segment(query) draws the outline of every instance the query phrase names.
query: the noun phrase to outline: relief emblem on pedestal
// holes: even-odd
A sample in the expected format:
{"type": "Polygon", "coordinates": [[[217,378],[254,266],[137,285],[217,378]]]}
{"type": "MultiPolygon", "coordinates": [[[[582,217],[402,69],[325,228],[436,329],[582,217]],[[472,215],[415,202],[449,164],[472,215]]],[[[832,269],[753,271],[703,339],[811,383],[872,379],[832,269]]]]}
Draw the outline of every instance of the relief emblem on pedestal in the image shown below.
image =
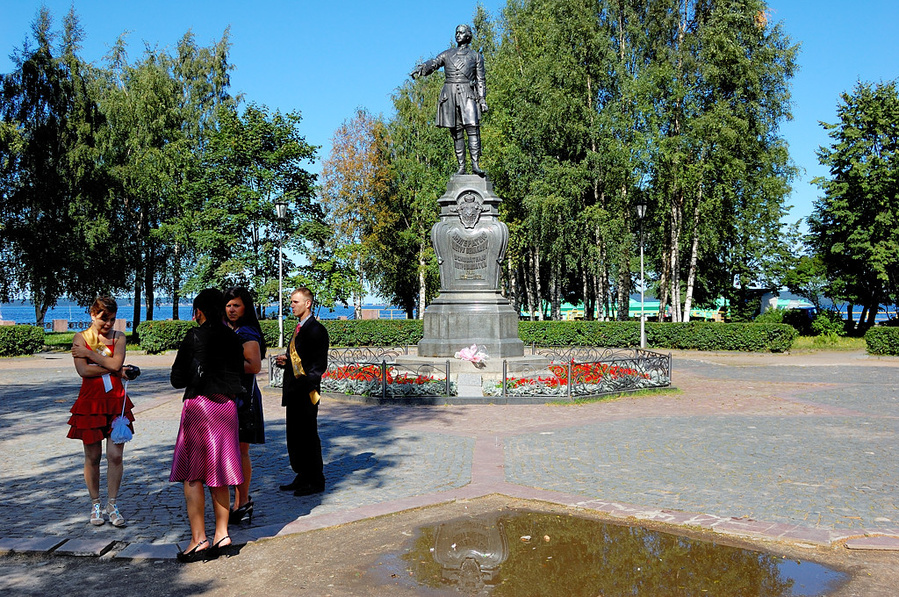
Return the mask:
{"type": "Polygon", "coordinates": [[[482,213],[489,210],[489,206],[484,206],[484,200],[478,193],[469,190],[460,194],[456,200],[456,206],[450,207],[450,211],[458,215],[463,225],[466,229],[471,229],[475,227],[482,213]]]}

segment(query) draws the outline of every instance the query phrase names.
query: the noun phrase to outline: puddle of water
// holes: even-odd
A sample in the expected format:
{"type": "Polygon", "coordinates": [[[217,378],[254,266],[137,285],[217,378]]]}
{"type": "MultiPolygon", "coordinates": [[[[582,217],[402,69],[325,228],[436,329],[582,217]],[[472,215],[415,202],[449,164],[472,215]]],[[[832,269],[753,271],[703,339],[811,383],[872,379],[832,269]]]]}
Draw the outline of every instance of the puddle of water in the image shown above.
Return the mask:
{"type": "Polygon", "coordinates": [[[849,580],[848,575],[813,562],[790,560],[773,554],[737,548],[642,528],[612,524],[578,517],[526,511],[508,511],[501,513],[462,518],[418,529],[411,549],[399,556],[407,571],[401,575],[422,589],[422,594],[450,592],[467,595],[591,597],[693,595],[756,597],[824,596],[849,580]]]}

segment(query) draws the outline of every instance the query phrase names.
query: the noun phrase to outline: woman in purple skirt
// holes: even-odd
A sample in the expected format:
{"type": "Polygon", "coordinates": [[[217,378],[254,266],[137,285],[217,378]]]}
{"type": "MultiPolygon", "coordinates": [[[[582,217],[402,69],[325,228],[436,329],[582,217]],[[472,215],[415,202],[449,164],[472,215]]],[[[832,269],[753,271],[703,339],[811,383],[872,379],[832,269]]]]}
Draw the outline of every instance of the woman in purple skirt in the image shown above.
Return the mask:
{"type": "Polygon", "coordinates": [[[170,481],[184,483],[184,491],[192,541],[178,555],[178,561],[191,562],[217,556],[221,548],[231,544],[228,528],[230,498],[229,487],[243,483],[238,434],[238,420],[235,398],[242,390],[240,377],[244,369],[242,340],[223,323],[224,303],[222,292],[214,289],[205,289],[196,297],[193,304],[194,318],[200,327],[190,329],[181,344],[171,370],[171,383],[176,388],[185,388],[183,410],[174,452],[170,481]],[[211,546],[206,536],[204,484],[209,487],[215,518],[215,532],[211,546]]]}

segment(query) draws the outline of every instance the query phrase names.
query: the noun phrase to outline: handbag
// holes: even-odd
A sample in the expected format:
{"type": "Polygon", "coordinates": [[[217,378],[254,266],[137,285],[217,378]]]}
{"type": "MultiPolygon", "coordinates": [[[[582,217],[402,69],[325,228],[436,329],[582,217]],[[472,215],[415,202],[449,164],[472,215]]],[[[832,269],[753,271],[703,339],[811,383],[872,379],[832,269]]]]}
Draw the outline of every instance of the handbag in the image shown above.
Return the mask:
{"type": "Polygon", "coordinates": [[[127,392],[128,380],[126,379],[124,383],[122,414],[113,420],[111,426],[110,439],[116,444],[123,444],[129,441],[133,438],[133,434],[130,428],[128,419],[124,417],[126,402],[127,404],[127,392]]]}
{"type": "Polygon", "coordinates": [[[239,434],[244,436],[256,433],[255,399],[256,381],[254,375],[253,382],[253,386],[251,392],[244,392],[238,396],[238,420],[239,434]]]}

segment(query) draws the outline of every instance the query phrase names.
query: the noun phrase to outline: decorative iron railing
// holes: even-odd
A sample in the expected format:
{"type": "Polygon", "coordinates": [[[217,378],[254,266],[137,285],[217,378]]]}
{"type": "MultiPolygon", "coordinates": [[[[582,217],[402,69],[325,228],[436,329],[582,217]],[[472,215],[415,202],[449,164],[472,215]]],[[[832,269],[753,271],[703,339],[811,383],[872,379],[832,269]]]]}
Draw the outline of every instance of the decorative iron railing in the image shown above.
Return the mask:
{"type": "MultiPolygon", "coordinates": [[[[328,358],[329,370],[344,366],[363,363],[368,364],[377,363],[381,361],[393,362],[399,355],[408,355],[408,346],[400,346],[396,347],[366,347],[330,348],[328,358]]],[[[283,369],[275,365],[275,355],[269,357],[270,387],[282,387],[283,381],[283,369]]]]}
{"type": "MultiPolygon", "coordinates": [[[[322,391],[379,398],[410,398],[428,396],[449,396],[454,394],[455,384],[451,382],[449,360],[438,363],[430,361],[417,362],[413,359],[403,359],[402,363],[396,363],[397,356],[409,356],[408,346],[394,347],[369,347],[335,348],[330,350],[328,369],[322,379],[322,391]]],[[[272,356],[269,366],[271,387],[281,387],[283,383],[283,369],[276,366],[272,356]]]]}
{"type": "Polygon", "coordinates": [[[405,361],[399,363],[382,360],[378,362],[367,362],[359,361],[342,364],[329,364],[329,368],[322,380],[322,391],[387,399],[450,396],[454,394],[455,385],[450,380],[450,365],[448,360],[440,363],[405,361]]]}
{"type": "Polygon", "coordinates": [[[549,362],[548,367],[531,364],[519,365],[508,361],[504,361],[502,381],[497,384],[485,384],[485,395],[501,396],[506,399],[511,397],[575,399],[671,386],[671,355],[640,349],[614,349],[591,347],[566,347],[532,347],[531,354],[545,356],[549,362]]]}
{"type": "MultiPolygon", "coordinates": [[[[554,400],[570,400],[671,386],[671,355],[640,349],[617,349],[566,346],[562,347],[531,347],[531,355],[546,357],[541,363],[532,359],[524,361],[503,360],[502,379],[483,383],[483,396],[500,398],[504,401],[517,399],[554,400]]],[[[416,360],[409,356],[408,347],[359,347],[343,349],[332,349],[329,353],[329,367],[322,380],[322,391],[383,399],[396,399],[426,397],[451,397],[457,395],[457,384],[451,380],[451,361],[416,360]],[[404,357],[400,363],[395,362],[400,355],[404,357]]],[[[270,361],[270,378],[272,387],[281,387],[283,369],[275,367],[273,356],[270,361]]]]}

